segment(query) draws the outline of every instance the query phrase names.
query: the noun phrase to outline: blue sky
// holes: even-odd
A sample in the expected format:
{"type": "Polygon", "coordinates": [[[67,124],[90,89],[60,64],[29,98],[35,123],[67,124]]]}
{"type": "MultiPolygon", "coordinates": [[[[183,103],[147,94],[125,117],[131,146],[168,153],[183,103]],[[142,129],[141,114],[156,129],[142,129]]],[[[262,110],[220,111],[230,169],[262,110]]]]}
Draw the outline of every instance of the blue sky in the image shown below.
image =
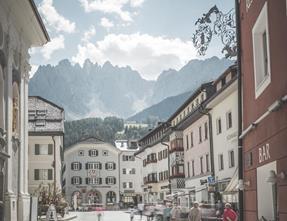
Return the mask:
{"type": "MultiPolygon", "coordinates": [[[[204,59],[197,55],[191,41],[191,37],[195,28],[194,24],[196,20],[209,10],[212,6],[217,5],[220,10],[226,12],[234,7],[234,1],[230,0],[34,0],[43,19],[51,39],[49,43],[42,48],[32,49],[31,56],[32,72],[35,72],[38,66],[48,64],[56,65],[61,59],[68,59],[73,63],[80,63],[81,66],[88,57],[94,63],[103,64],[109,60],[113,65],[124,66],[130,66],[139,72],[144,79],[156,79],[162,71],[170,68],[179,69],[183,66],[190,60],[195,58],[204,59]]],[[[220,41],[216,40],[211,44],[205,57],[217,56],[224,57],[220,52],[221,48],[220,41]]]]}

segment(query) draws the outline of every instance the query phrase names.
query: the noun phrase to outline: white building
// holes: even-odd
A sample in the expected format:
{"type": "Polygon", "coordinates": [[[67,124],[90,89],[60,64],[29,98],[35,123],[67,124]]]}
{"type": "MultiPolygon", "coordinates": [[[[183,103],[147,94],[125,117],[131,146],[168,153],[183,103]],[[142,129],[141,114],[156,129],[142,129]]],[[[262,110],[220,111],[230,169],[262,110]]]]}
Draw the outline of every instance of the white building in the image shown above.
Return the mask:
{"type": "Polygon", "coordinates": [[[194,200],[203,201],[207,201],[208,197],[206,184],[201,183],[210,175],[210,151],[208,137],[208,117],[201,113],[202,105],[213,92],[213,88],[211,83],[205,83],[200,86],[172,115],[168,120],[172,126],[172,131],[169,137],[170,141],[171,175],[172,192],[177,193],[179,203],[183,206],[189,207],[194,200]]]}
{"type": "Polygon", "coordinates": [[[167,124],[160,124],[154,129],[149,132],[149,133],[139,140],[140,149],[136,152],[135,156],[141,159],[143,167],[142,170],[143,186],[142,184],[143,200],[144,203],[154,203],[165,200],[170,193],[169,170],[169,162],[168,149],[169,143],[167,137],[169,136],[165,136],[166,129],[168,128],[167,124]]]}
{"type": "Polygon", "coordinates": [[[28,192],[28,90],[29,72],[30,70],[28,48],[41,46],[47,42],[49,38],[35,5],[32,0],[0,0],[0,172],[0,220],[11,221],[23,220],[25,221],[29,220],[30,202],[30,196],[28,192]]]}
{"type": "Polygon", "coordinates": [[[29,184],[28,189],[30,194],[34,194],[39,187],[40,184],[46,186],[51,183],[53,186],[56,181],[56,190],[61,191],[62,172],[63,150],[64,121],[64,109],[41,97],[34,96],[30,96],[29,99],[28,115],[29,119],[29,184]],[[56,160],[55,166],[54,168],[54,159],[56,160]],[[53,171],[55,167],[56,171],[53,171]]]}
{"type": "Polygon", "coordinates": [[[98,204],[102,204],[108,207],[117,207],[119,202],[120,193],[119,186],[120,181],[119,164],[120,161],[119,156],[120,150],[114,146],[99,139],[95,138],[89,138],[78,142],[70,146],[65,148],[64,157],[65,166],[63,188],[67,202],[71,205],[73,204],[74,195],[76,194],[79,207],[80,206],[92,206],[98,204]]]}
{"type": "Polygon", "coordinates": [[[214,152],[214,167],[216,186],[216,191],[222,195],[224,201],[237,202],[237,195],[236,186],[238,183],[238,144],[238,97],[237,93],[238,88],[236,70],[236,66],[231,66],[213,83],[216,89],[214,96],[208,101],[206,108],[210,109],[210,113],[212,117],[212,124],[214,152]]]}
{"type": "Polygon", "coordinates": [[[139,177],[142,177],[142,163],[140,158],[133,156],[138,149],[129,149],[129,143],[130,142],[126,141],[124,146],[122,140],[120,141],[115,141],[116,147],[121,151],[119,154],[120,163],[119,167],[120,177],[119,184],[120,182],[120,201],[123,207],[128,207],[131,205],[136,205],[142,201],[142,189],[141,187],[142,183],[142,179],[139,179],[139,177]]]}

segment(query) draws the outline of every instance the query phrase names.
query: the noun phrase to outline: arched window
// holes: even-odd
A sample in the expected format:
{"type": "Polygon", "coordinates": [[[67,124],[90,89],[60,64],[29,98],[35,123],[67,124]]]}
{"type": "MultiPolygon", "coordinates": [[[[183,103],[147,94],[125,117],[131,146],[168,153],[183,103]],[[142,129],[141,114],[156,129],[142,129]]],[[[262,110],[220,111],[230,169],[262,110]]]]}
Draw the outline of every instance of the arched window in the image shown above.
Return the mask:
{"type": "Polygon", "coordinates": [[[100,192],[96,191],[91,191],[87,194],[88,198],[87,196],[88,202],[88,204],[93,204],[102,203],[102,198],[100,192]]]}
{"type": "Polygon", "coordinates": [[[19,87],[17,82],[13,82],[13,118],[12,129],[13,133],[19,135],[19,110],[20,106],[19,93],[19,87]]]}
{"type": "Polygon", "coordinates": [[[4,101],[4,80],[3,71],[1,65],[0,66],[0,128],[4,129],[4,121],[5,117],[4,116],[5,112],[4,101]]]}
{"type": "Polygon", "coordinates": [[[106,196],[106,202],[109,203],[116,203],[116,193],[112,191],[109,191],[106,196]]]}

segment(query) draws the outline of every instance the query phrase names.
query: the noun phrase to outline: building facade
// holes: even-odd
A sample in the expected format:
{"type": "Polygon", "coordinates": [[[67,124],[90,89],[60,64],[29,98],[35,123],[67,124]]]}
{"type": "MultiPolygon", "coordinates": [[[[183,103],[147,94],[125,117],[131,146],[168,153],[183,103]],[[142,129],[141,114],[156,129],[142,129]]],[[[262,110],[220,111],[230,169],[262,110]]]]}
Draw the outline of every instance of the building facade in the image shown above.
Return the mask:
{"type": "Polygon", "coordinates": [[[208,101],[205,109],[208,109],[212,119],[212,124],[213,156],[215,180],[215,188],[217,195],[215,196],[216,200],[220,200],[231,203],[238,203],[238,193],[236,186],[238,183],[238,93],[237,70],[236,66],[230,66],[220,77],[213,82],[216,91],[212,97],[208,101]]]}
{"type": "Polygon", "coordinates": [[[164,123],[160,124],[139,140],[139,150],[134,155],[140,159],[141,159],[142,165],[142,175],[143,183],[142,187],[143,197],[143,203],[150,203],[163,202],[171,194],[170,177],[170,173],[168,147],[169,147],[168,136],[165,135],[168,125],[164,123]]]}
{"type": "Polygon", "coordinates": [[[119,156],[120,150],[108,143],[106,143],[96,138],[88,138],[66,148],[64,153],[65,165],[63,188],[67,202],[69,202],[73,206],[76,194],[77,206],[92,206],[98,204],[113,208],[117,207],[119,202],[120,194],[119,184],[120,182],[119,162],[120,162],[119,156]]]}
{"type": "Polygon", "coordinates": [[[30,194],[37,194],[40,185],[45,186],[56,183],[56,189],[59,193],[62,188],[62,172],[63,150],[64,122],[64,109],[41,97],[30,96],[28,100],[29,139],[28,143],[29,163],[28,167],[29,169],[29,182],[28,190],[30,194]],[[54,165],[54,159],[56,160],[54,165]]]}
{"type": "Polygon", "coordinates": [[[28,94],[28,90],[29,72],[31,68],[28,61],[29,59],[28,49],[35,46],[41,46],[49,40],[49,37],[38,13],[33,1],[25,1],[15,0],[7,1],[1,0],[0,3],[0,172],[0,221],[6,221],[29,220],[30,202],[30,196],[28,192],[28,94]]]}
{"type": "Polygon", "coordinates": [[[141,178],[140,180],[139,177],[142,177],[142,162],[139,158],[134,156],[134,155],[137,150],[138,149],[129,149],[127,144],[127,148],[118,147],[120,150],[119,156],[120,162],[119,166],[120,178],[119,182],[120,186],[120,199],[121,207],[126,207],[126,208],[132,205],[136,205],[142,201],[142,189],[141,187],[143,183],[141,178]]]}
{"type": "Polygon", "coordinates": [[[183,105],[179,107],[175,113],[169,118],[172,126],[172,131],[170,135],[170,140],[176,144],[171,146],[171,150],[170,152],[172,160],[171,161],[171,165],[173,169],[173,173],[172,177],[177,178],[172,181],[172,189],[179,192],[179,196],[180,204],[187,207],[191,206],[193,201],[206,202],[210,201],[207,189],[207,177],[211,175],[210,161],[209,128],[209,117],[203,113],[205,101],[212,95],[214,91],[212,83],[207,83],[201,85],[186,101],[183,105]]]}
{"type": "Polygon", "coordinates": [[[270,1],[256,1],[244,0],[240,2],[241,18],[241,27],[242,31],[241,42],[243,50],[241,57],[243,100],[243,131],[240,137],[243,139],[244,174],[242,183],[244,188],[244,221],[251,221],[259,219],[263,217],[267,220],[287,220],[287,181],[286,177],[287,169],[287,150],[286,146],[287,128],[287,84],[286,69],[287,55],[286,57],[287,46],[286,42],[287,36],[287,5],[286,0],[270,1]]]}

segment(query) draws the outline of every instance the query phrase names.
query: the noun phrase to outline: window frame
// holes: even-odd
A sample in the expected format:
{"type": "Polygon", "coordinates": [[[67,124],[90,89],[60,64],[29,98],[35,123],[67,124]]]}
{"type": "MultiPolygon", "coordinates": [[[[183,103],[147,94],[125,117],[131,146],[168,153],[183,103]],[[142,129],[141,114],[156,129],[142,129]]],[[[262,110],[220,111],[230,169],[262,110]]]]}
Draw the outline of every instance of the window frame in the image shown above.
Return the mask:
{"type": "Polygon", "coordinates": [[[254,76],[255,98],[256,99],[259,97],[268,86],[271,82],[271,76],[270,43],[269,34],[268,15],[268,11],[267,2],[265,2],[264,6],[263,6],[259,15],[252,29],[253,56],[254,76]],[[265,32],[266,34],[266,40],[267,58],[266,58],[268,62],[266,71],[268,72],[266,76],[265,77],[263,72],[265,68],[264,59],[263,55],[264,53],[263,40],[263,36],[262,36],[265,32]],[[259,82],[257,81],[260,76],[263,79],[259,82]]]}
{"type": "Polygon", "coordinates": [[[224,169],[224,158],[223,153],[219,154],[218,155],[218,165],[219,171],[225,170],[224,169]],[[221,161],[221,157],[222,155],[222,159],[221,161]]]}
{"type": "Polygon", "coordinates": [[[227,112],[226,113],[226,126],[227,130],[233,127],[232,112],[233,111],[229,111],[227,112]],[[229,117],[229,116],[231,116],[230,120],[229,117]]]}

